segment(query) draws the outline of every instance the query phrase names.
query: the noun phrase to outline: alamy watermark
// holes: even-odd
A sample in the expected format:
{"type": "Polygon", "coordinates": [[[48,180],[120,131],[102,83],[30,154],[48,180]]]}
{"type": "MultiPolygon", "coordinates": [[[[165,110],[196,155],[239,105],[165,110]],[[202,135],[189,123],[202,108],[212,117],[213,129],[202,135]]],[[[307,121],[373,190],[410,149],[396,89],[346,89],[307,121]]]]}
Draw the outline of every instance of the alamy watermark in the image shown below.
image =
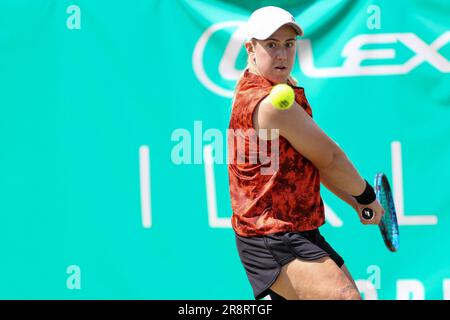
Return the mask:
{"type": "Polygon", "coordinates": [[[202,164],[204,161],[203,152],[204,142],[212,146],[212,160],[216,164],[260,165],[261,175],[271,175],[277,171],[279,167],[279,129],[255,129],[251,128],[246,130],[240,129],[227,129],[225,136],[220,129],[211,128],[203,132],[202,121],[194,121],[193,135],[190,130],[182,128],[175,129],[171,135],[171,141],[176,142],[171,151],[171,159],[174,164],[179,165],[202,164]]]}
{"type": "Polygon", "coordinates": [[[66,272],[68,276],[66,280],[66,285],[67,289],[72,290],[80,290],[81,288],[81,270],[79,266],[77,265],[69,265],[66,270],[66,272]]]}

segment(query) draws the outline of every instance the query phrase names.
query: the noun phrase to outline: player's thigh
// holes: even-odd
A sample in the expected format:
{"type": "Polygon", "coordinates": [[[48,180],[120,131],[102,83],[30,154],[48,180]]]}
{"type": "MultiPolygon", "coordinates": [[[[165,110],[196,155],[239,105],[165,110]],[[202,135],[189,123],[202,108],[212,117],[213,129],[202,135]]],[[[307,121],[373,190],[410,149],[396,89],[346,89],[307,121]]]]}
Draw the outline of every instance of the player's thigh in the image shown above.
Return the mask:
{"type": "Polygon", "coordinates": [[[357,290],[358,290],[355,282],[348,269],[345,264],[341,266],[341,270],[343,271],[346,276],[351,282],[355,288],[357,290]]]}
{"type": "Polygon", "coordinates": [[[310,261],[295,259],[282,267],[281,271],[276,281],[270,288],[274,291],[287,299],[358,299],[359,295],[352,283],[341,269],[336,264],[333,260],[328,257],[310,261]]]}

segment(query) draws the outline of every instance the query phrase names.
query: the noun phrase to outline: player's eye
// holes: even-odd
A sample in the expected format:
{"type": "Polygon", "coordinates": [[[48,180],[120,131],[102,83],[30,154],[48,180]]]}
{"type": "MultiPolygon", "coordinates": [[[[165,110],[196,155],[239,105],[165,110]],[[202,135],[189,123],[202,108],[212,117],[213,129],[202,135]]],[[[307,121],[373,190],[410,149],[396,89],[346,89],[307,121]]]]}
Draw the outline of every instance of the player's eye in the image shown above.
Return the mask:
{"type": "Polygon", "coordinates": [[[290,48],[294,46],[294,42],[288,42],[286,45],[286,47],[290,48]]]}
{"type": "Polygon", "coordinates": [[[268,48],[275,48],[276,47],[276,43],[272,42],[270,42],[267,44],[268,48]]]}

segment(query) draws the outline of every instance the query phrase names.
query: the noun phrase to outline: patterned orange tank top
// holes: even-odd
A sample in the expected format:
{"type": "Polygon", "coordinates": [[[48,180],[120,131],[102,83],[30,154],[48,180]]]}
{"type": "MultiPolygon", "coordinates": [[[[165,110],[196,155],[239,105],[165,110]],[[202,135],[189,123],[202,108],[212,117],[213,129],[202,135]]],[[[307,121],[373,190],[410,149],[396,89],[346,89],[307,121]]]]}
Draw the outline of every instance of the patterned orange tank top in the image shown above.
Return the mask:
{"type": "MultiPolygon", "coordinates": [[[[246,70],[237,85],[233,105],[228,131],[228,148],[229,156],[228,163],[229,185],[232,209],[232,227],[239,236],[250,236],[263,235],[281,232],[304,231],[316,229],[325,223],[324,206],[320,194],[320,179],[319,172],[311,162],[300,154],[284,137],[280,136],[271,142],[256,136],[256,143],[249,132],[254,131],[252,116],[254,109],[264,98],[268,96],[273,85],[270,81],[246,70]],[[277,142],[276,158],[272,146],[277,142]],[[272,164],[277,158],[277,166],[272,164]],[[267,170],[270,166],[277,170],[267,170]],[[263,151],[265,156],[259,157],[263,151]]],[[[312,118],[312,110],[301,87],[293,87],[296,101],[312,118]]]]}

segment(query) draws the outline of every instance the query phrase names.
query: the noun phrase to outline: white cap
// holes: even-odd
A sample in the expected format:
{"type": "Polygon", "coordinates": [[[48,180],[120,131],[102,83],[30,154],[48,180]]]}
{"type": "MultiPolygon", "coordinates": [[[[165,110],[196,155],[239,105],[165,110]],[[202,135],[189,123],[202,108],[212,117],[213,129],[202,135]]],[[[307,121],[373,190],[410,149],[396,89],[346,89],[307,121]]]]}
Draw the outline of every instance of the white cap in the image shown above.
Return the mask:
{"type": "Polygon", "coordinates": [[[252,13],[247,23],[246,29],[246,33],[247,39],[254,38],[260,40],[264,40],[266,39],[281,27],[285,25],[289,25],[296,31],[297,35],[301,36],[303,35],[303,31],[299,25],[296,22],[293,16],[287,11],[281,8],[273,6],[268,6],[256,10],[252,13]]]}

